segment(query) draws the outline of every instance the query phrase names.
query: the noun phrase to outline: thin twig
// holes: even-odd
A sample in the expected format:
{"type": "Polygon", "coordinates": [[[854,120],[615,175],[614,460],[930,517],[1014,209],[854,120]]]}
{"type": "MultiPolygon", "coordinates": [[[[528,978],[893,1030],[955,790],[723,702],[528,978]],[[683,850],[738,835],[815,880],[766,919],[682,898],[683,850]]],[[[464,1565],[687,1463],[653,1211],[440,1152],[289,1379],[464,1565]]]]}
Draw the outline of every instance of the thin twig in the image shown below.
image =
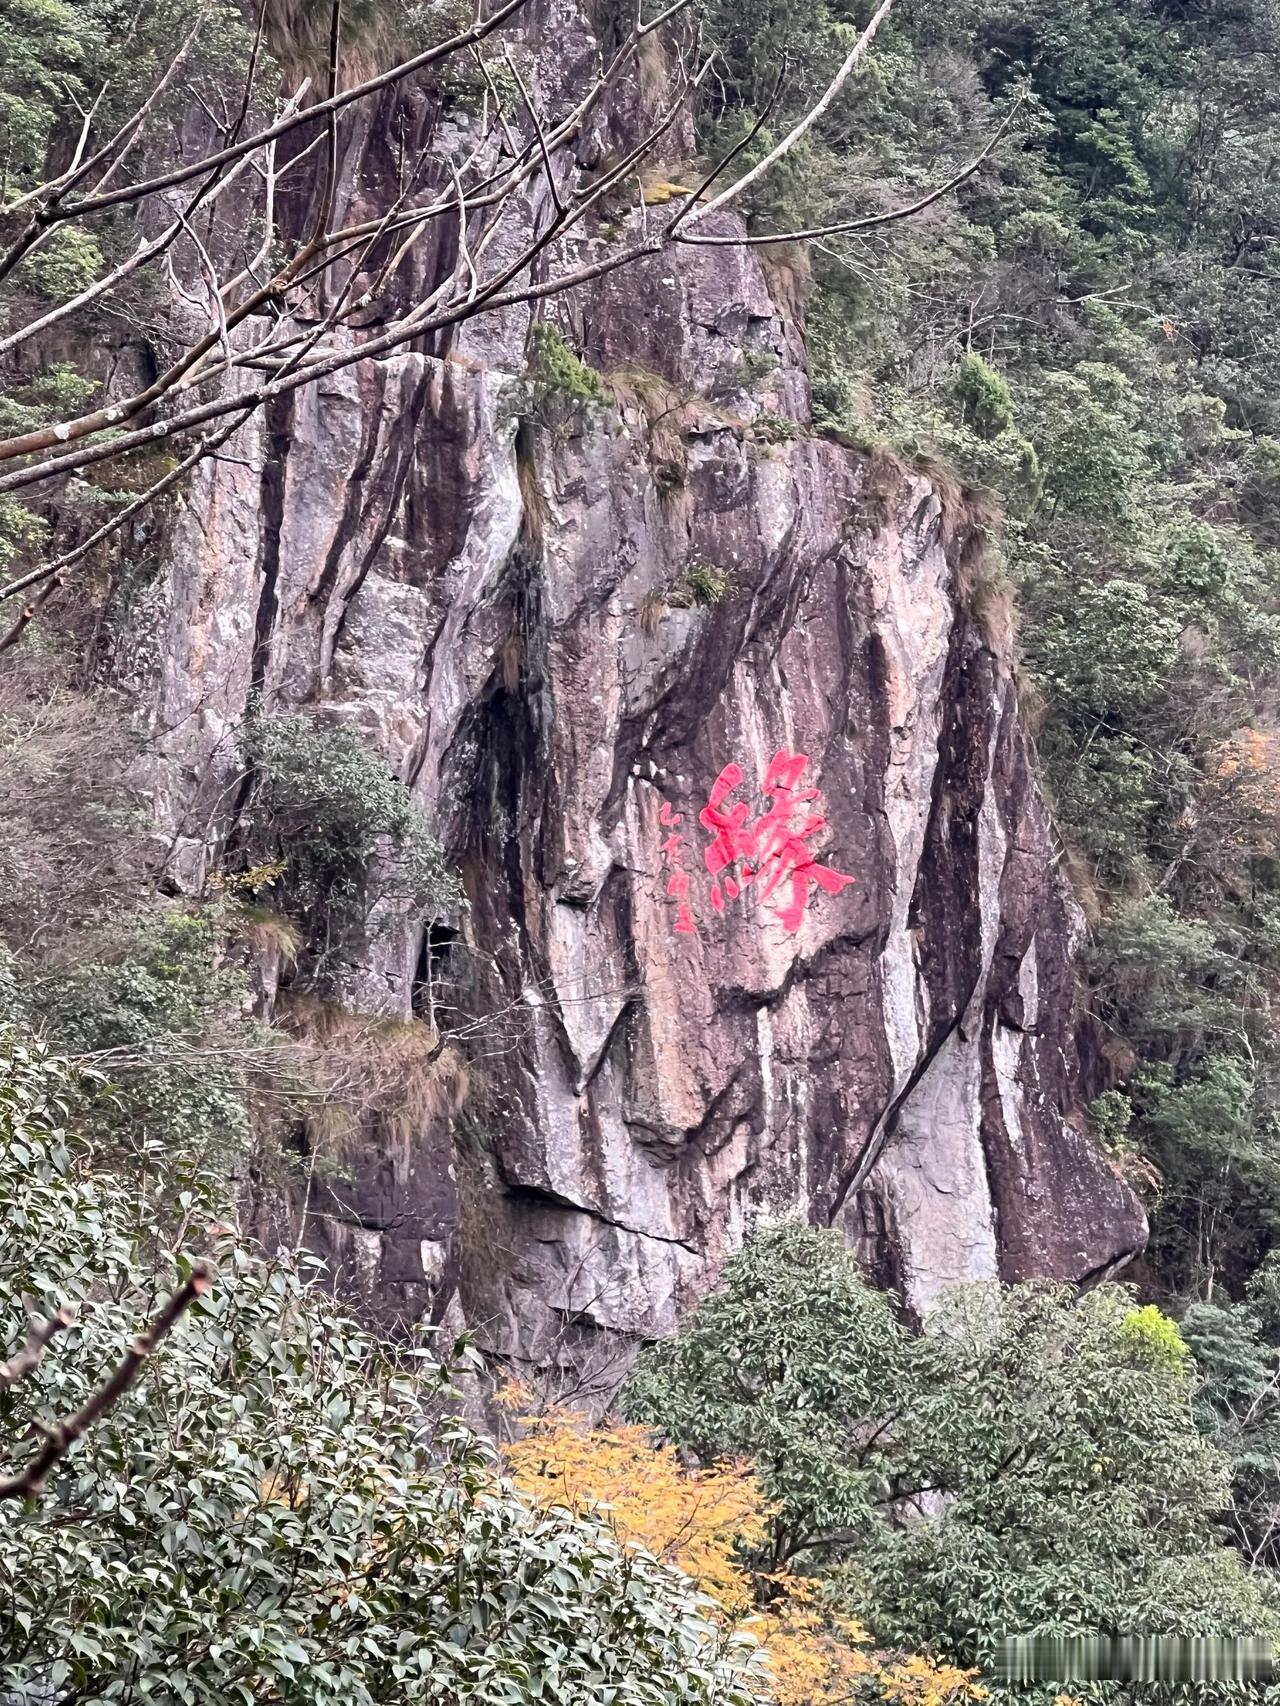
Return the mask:
{"type": "Polygon", "coordinates": [[[212,1268],[201,1261],[193,1267],[189,1276],[162,1306],[143,1333],[136,1337],[109,1378],[79,1408],[52,1424],[37,1422],[34,1427],[44,1438],[44,1444],[20,1472],[0,1480],[0,1499],[23,1499],[42,1492],[50,1472],[84,1433],[104,1416],[136,1382],[148,1358],[197,1298],[207,1293],[212,1283],[212,1268]]]}

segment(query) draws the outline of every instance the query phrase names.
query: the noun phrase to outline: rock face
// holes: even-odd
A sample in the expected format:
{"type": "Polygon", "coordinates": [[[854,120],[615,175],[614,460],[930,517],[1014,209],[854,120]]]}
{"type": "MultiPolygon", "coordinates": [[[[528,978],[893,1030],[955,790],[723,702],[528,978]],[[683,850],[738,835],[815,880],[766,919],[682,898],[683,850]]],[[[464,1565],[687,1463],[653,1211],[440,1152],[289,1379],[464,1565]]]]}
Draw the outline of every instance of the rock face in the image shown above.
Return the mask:
{"type": "MultiPolygon", "coordinates": [[[[524,385],[526,314],[479,322],[449,349],[413,350],[333,377],[241,435],[235,457],[205,468],[118,632],[112,672],[130,687],[158,742],[156,808],[185,884],[198,883],[222,821],[236,723],[255,689],[272,708],[312,707],[362,730],[431,811],[465,879],[471,905],[457,920],[381,940],[350,973],[352,1003],[399,1016],[447,1007],[473,1058],[471,1096],[461,1116],[393,1137],[373,1129],[349,1180],[312,1210],[312,1234],[384,1308],[466,1322],[491,1351],[520,1365],[585,1364],[603,1378],[637,1338],[667,1332],[756,1220],[792,1213],[839,1226],[918,1312],[952,1279],[1099,1276],[1128,1259],[1145,1236],[1141,1209],[1086,1133],[1076,1105],[1072,962],[1080,925],[1031,768],[1008,651],[975,612],[974,525],[962,502],[919,475],[812,435],[794,279],[750,250],[688,247],[600,281],[548,310],[614,388],[616,407],[588,409],[524,385]],[[798,755],[790,827],[826,819],[789,851],[853,878],[788,920],[794,869],[763,899],[776,860],[716,911],[699,815],[725,765],[737,764],[748,827],[770,804],[762,785],[775,754],[798,755]],[[694,927],[683,931],[670,880],[683,860],[694,927]]],[[[378,206],[382,112],[349,146],[347,193],[378,206]]]]}

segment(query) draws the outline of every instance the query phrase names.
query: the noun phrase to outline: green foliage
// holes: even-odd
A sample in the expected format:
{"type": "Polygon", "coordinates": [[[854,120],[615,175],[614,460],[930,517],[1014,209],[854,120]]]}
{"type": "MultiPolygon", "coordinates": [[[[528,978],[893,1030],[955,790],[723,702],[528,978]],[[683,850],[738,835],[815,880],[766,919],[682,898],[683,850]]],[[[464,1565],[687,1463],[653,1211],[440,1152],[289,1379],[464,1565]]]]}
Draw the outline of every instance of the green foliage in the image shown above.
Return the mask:
{"type": "Polygon", "coordinates": [[[269,716],[257,712],[244,725],[241,745],[256,782],[244,825],[256,862],[282,856],[287,862],[286,890],[290,901],[300,912],[311,949],[320,955],[341,941],[344,924],[368,929],[382,918],[421,918],[458,905],[462,895],[427,818],[411,793],[351,727],[326,725],[301,714],[269,716]]]}
{"type": "Polygon", "coordinates": [[[9,393],[0,397],[0,430],[6,437],[18,435],[82,409],[99,388],[98,383],[82,376],[71,362],[58,362],[53,364],[40,375],[14,387],[9,393]]]}
{"type": "Polygon", "coordinates": [[[707,563],[696,563],[685,572],[684,581],[694,605],[711,606],[722,601],[732,589],[731,576],[723,570],[707,563]]]}
{"type": "Polygon", "coordinates": [[[1162,1270],[1186,1276],[1191,1286],[1211,1287],[1224,1272],[1231,1284],[1241,1285],[1280,1227],[1280,1156],[1265,1012],[1253,1006],[1258,973],[1242,935],[1177,911],[1165,896],[1120,902],[1103,922],[1085,956],[1100,1016],[1141,1048],[1144,1057],[1124,1091],[1110,1091],[1106,1116],[1123,1129],[1126,1147],[1139,1149],[1153,1164],[1160,1179],[1160,1211],[1153,1228],[1152,1254],[1162,1270]]]}
{"type": "Polygon", "coordinates": [[[88,54],[83,10],[60,0],[4,0],[0,8],[0,159],[3,169],[0,192],[6,199],[16,188],[28,185],[44,167],[51,133],[69,95],[83,97],[88,93],[80,75],[88,54]]]}
{"type": "Polygon", "coordinates": [[[559,328],[550,322],[538,321],[530,328],[531,351],[527,376],[531,411],[540,422],[558,435],[567,432],[591,409],[606,406],[611,400],[611,394],[601,374],[578,357],[559,328]]]}
{"type": "Polygon", "coordinates": [[[792,442],[802,436],[803,429],[800,423],[790,418],[770,413],[762,413],[756,417],[751,429],[753,436],[763,439],[767,443],[781,443],[792,442]]]}
{"type": "Polygon", "coordinates": [[[38,295],[53,301],[63,302],[86,288],[102,271],[104,258],[101,246],[91,234],[74,225],[65,225],[55,229],[44,242],[24,259],[18,270],[18,275],[26,286],[38,295]]]}
{"type": "Polygon", "coordinates": [[[178,1242],[155,1233],[168,1207],[163,1179],[125,1181],[102,1169],[76,1118],[83,1085],[40,1046],[6,1030],[0,1037],[0,1216],[11,1234],[0,1257],[0,1355],[25,1340],[28,1313],[79,1302],[79,1320],[34,1372],[0,1397],[8,1456],[21,1461],[32,1423],[82,1405],[189,1262],[188,1244],[217,1249],[217,1280],[148,1362],[140,1380],[55,1470],[46,1493],[26,1504],[0,1503],[0,1693],[13,1702],[148,1699],[191,1706],[266,1703],[518,1702],[536,1697],[633,1706],[746,1706],[753,1694],[742,1651],[727,1644],[689,1580],[641,1552],[628,1553],[599,1521],[531,1508],[498,1478],[490,1451],[453,1413],[454,1394],[425,1348],[396,1364],[335,1307],[306,1265],[266,1260],[210,1223],[226,1209],[227,1181],[198,1169],[182,1196],[178,1242]]]}
{"type": "Polygon", "coordinates": [[[1129,1311],[1120,1325],[1120,1337],[1135,1355],[1149,1357],[1153,1363],[1164,1365],[1176,1372],[1181,1371],[1190,1353],[1189,1348],[1176,1323],[1154,1305],[1149,1304],[1129,1311]]]}
{"type": "MultiPolygon", "coordinates": [[[[145,0],[141,6],[116,0],[0,0],[0,197],[6,201],[40,184],[49,170],[65,166],[77,141],[86,111],[95,107],[95,140],[104,141],[133,113],[142,91],[149,90],[171,62],[194,22],[187,0],[145,0]]],[[[204,24],[188,55],[186,66],[152,111],[157,130],[177,122],[195,92],[211,100],[228,77],[241,83],[253,33],[231,0],[216,0],[205,11],[204,24]]],[[[65,232],[73,241],[46,244],[30,264],[60,252],[65,266],[75,252],[74,231],[65,232]]],[[[265,66],[259,87],[265,92],[271,73],[265,66]]],[[[87,237],[81,236],[81,277],[87,237]]],[[[29,283],[42,275],[39,270],[27,273],[29,283]]]]}
{"type": "Polygon", "coordinates": [[[1195,1395],[1195,1411],[1201,1430],[1230,1458],[1232,1470],[1230,1500],[1224,1513],[1229,1531],[1246,1558],[1274,1569],[1280,1561],[1280,1353],[1256,1291],[1247,1302],[1195,1303],[1186,1312],[1181,1325],[1201,1380],[1195,1395]]]}
{"type": "Polygon", "coordinates": [[[115,928],[98,957],[50,976],[28,967],[22,988],[25,1008],[71,1055],[98,1061],[109,1076],[110,1093],[97,1114],[102,1140],[110,1135],[120,1150],[170,1144],[175,1157],[217,1147],[223,1158],[244,1148],[249,1136],[245,1075],[237,1059],[249,1037],[241,1014],[248,1004],[249,988],[242,971],[224,959],[225,923],[217,912],[170,911],[115,928]]]}
{"type": "Polygon", "coordinates": [[[0,494],[0,568],[6,568],[25,553],[38,549],[49,536],[48,523],[24,505],[7,494],[0,494]]]}
{"type": "Polygon", "coordinates": [[[1219,979],[1230,976],[1231,965],[1219,951],[1211,925],[1179,914],[1166,897],[1158,894],[1117,904],[1086,949],[1086,966],[1094,980],[1100,1012],[1120,1028],[1145,1044],[1176,1035],[1185,1046],[1200,1044],[1227,1015],[1216,993],[1219,979]]]}
{"type": "Polygon", "coordinates": [[[1214,1519],[1228,1499],[1229,1463],[1198,1431],[1191,1411],[1192,1365],[1177,1328],[1157,1310],[1135,1308],[1124,1290],[1105,1286],[1079,1299],[1068,1289],[1042,1285],[957,1287],[941,1296],[922,1335],[897,1323],[885,1298],[869,1289],[837,1234],[786,1225],[761,1233],[726,1268],[722,1289],[698,1306],[679,1335],[644,1359],[626,1394],[627,1408],[703,1461],[741,1453],[752,1457],[763,1488],[780,1506],[772,1528],[773,1559],[822,1569],[877,1639],[965,1663],[988,1660],[995,1635],[1007,1629],[1066,1632],[1116,1628],[1232,1633],[1275,1627],[1267,1595],[1214,1533],[1214,1519]]]}
{"type": "Polygon", "coordinates": [[[1096,1098],[1089,1106],[1088,1110],[1092,1129],[1102,1147],[1112,1154],[1123,1154],[1128,1148],[1128,1135],[1132,1117],[1132,1105],[1125,1093],[1113,1089],[1096,1098]]]}
{"type": "Polygon", "coordinates": [[[698,1305],[673,1343],[662,1344],[643,1359],[623,1395],[627,1414],[653,1425],[705,1463],[742,1454],[751,1459],[766,1497],[782,1507],[772,1526],[771,1544],[775,1566],[822,1543],[832,1531],[866,1532],[883,1482],[883,1447],[866,1441],[868,1418],[890,1414],[907,1401],[910,1370],[909,1339],[884,1295],[870,1289],[833,1234],[788,1223],[759,1234],[726,1264],[723,1286],[698,1305]]]}
{"type": "Polygon", "coordinates": [[[1012,424],[1013,414],[1012,400],[1008,385],[999,373],[979,355],[973,352],[966,352],[958,362],[954,387],[956,397],[962,407],[964,419],[972,422],[976,431],[984,438],[995,438],[1012,424]]]}
{"type": "Polygon", "coordinates": [[[931,1327],[924,1391],[905,1424],[921,1483],[948,1494],[939,1518],[891,1530],[872,1560],[865,1591],[878,1630],[982,1658],[993,1630],[1005,1628],[1078,1631],[1135,1627],[1184,1633],[1239,1633],[1274,1626],[1265,1593],[1234,1555],[1219,1548],[1212,1522],[1224,1499],[1228,1468],[1220,1454],[1197,1439],[1189,1407],[1189,1359],[1173,1353],[1170,1333],[1139,1326],[1125,1293],[1105,1288],[1080,1301],[1057,1288],[960,1289],[945,1297],[931,1327]]]}

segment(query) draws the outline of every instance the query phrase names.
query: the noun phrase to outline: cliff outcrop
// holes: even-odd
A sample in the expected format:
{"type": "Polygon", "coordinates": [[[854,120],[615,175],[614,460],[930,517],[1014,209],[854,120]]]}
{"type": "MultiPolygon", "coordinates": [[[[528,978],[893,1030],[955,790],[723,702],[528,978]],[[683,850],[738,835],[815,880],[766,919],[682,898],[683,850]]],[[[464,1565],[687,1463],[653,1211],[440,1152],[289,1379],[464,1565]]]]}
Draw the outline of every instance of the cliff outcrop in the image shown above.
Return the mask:
{"type": "MultiPolygon", "coordinates": [[[[755,250],[688,245],[582,287],[544,310],[611,393],[608,407],[562,397],[528,379],[528,310],[516,307],[294,393],[198,473],[109,622],[103,668],[148,725],[156,818],[182,887],[196,890],[225,829],[236,729],[253,694],[270,710],[307,709],[355,727],[415,791],[464,876],[469,906],[423,930],[386,930],[345,970],[344,999],[366,1012],[426,1016],[463,1036],[473,1083],[465,1109],[392,1134],[371,1128],[348,1173],[312,1199],[308,1232],[380,1309],[467,1323],[485,1348],[518,1364],[608,1364],[638,1337],[666,1333],[756,1219],[793,1213],[838,1226],[919,1312],[946,1282],[980,1277],[1091,1279],[1122,1265],[1145,1236],[1140,1207],[1088,1135],[1076,1099],[1073,958],[1082,928],[1031,763],[1010,653],[982,584],[980,521],[944,482],[824,439],[810,429],[797,279],[755,250]]],[[[394,91],[346,138],[343,193],[368,218],[394,194],[393,132],[437,121],[422,90],[394,91]]],[[[569,78],[582,32],[556,37],[547,19],[528,45],[569,78]]],[[[414,263],[419,283],[450,259],[426,244],[414,263]]]]}

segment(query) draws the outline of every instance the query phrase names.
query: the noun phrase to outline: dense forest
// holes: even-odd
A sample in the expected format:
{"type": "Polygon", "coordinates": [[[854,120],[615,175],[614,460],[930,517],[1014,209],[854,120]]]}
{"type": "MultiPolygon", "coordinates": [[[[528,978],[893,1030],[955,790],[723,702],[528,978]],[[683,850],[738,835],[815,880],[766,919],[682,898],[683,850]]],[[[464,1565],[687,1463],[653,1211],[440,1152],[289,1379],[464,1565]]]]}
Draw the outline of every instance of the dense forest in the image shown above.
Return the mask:
{"type": "MultiPolygon", "coordinates": [[[[1280,10],[1272,0],[964,0],[947,7],[817,0],[698,0],[662,26],[604,0],[586,8],[592,66],[636,56],[589,104],[663,114],[553,175],[590,115],[568,112],[553,19],[531,47],[521,12],[387,1],[185,6],[165,0],[0,0],[0,805],[0,1706],[422,1701],[957,1706],[989,1697],[1129,1700],[1139,1684],[1001,1681],[996,1643],[1011,1633],[1280,1636],[1280,569],[1280,10]],[[870,493],[922,477],[957,527],[956,595],[987,649],[1014,673],[1062,877],[1079,911],[1069,1116],[1146,1208],[1151,1236],[1132,1265],[1083,1289],[1054,1273],[940,1286],[927,1319],[877,1280],[840,1230],[762,1214],[670,1337],[630,1331],[608,1384],[567,1381],[569,1358],[505,1358],[447,1312],[376,1320],[309,1241],[308,1214],[361,1170],[366,1137],[454,1131],[450,1178],[486,1177],[522,993],[478,973],[466,1013],[438,1004],[431,976],[472,917],[502,910],[413,780],[355,726],[268,691],[261,604],[243,713],[227,721],[202,833],[156,833],[167,773],[146,712],[148,599],[201,459],[237,464],[241,428],[285,444],[281,397],[330,377],[390,333],[443,360],[452,331],[513,310],[532,316],[506,407],[525,515],[503,584],[524,625],[500,633],[492,704],[538,699],[533,535],[556,517],[529,497],[530,453],[602,459],[639,396],[660,487],[683,479],[682,421],[717,409],[764,460],[819,441],[853,456],[870,493]],[[786,411],[777,350],[748,346],[705,396],[595,361],[572,306],[587,274],[674,253],[683,207],[701,239],[758,257],[803,335],[807,409],[786,411]],[[418,54],[436,116],[414,143],[415,111],[350,168],[336,125],[287,130],[315,102],[418,54]],[[427,183],[462,230],[422,308],[397,298],[404,205],[427,183]],[[275,125],[320,187],[309,201],[282,179],[279,223],[227,195],[204,224],[177,194],[208,195],[215,147],[275,206],[275,125]],[[377,1010],[355,975],[398,930],[415,941],[405,1011],[377,1010]],[[377,158],[401,174],[391,214],[353,200],[341,246],[329,230],[340,178],[377,158]],[[510,246],[543,166],[569,260],[510,246]],[[317,257],[369,240],[373,260],[336,289],[317,257]],[[702,219],[731,162],[740,227],[702,219]],[[465,237],[487,195],[508,223],[465,237]],[[116,192],[154,176],[162,189],[136,205],[116,192]]],[[[700,560],[627,617],[628,630],[717,620],[742,592],[730,567],[700,560]]],[[[495,783],[488,817],[517,814],[495,783]]]]}

